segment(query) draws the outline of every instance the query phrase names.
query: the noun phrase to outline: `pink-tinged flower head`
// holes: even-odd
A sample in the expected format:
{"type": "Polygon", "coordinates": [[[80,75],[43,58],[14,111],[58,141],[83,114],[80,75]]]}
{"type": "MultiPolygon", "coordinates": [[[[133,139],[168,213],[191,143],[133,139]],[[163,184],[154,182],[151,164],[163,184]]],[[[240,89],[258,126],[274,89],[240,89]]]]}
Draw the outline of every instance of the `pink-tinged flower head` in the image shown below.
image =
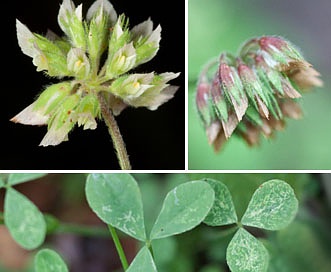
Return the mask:
{"type": "Polygon", "coordinates": [[[322,86],[323,83],[318,72],[304,59],[299,51],[293,44],[281,37],[275,36],[264,36],[250,39],[241,46],[238,57],[232,55],[226,52],[222,53],[218,61],[209,62],[203,72],[205,80],[198,90],[197,96],[199,112],[205,109],[208,114],[213,114],[210,122],[205,127],[209,143],[213,146],[215,151],[219,151],[222,145],[233,134],[240,135],[250,146],[259,144],[261,135],[270,138],[274,136],[274,131],[281,130],[285,127],[285,118],[297,119],[301,117],[301,109],[296,100],[301,97],[301,92],[315,86],[322,86]],[[204,93],[207,93],[208,101],[212,106],[202,99],[204,93]],[[204,89],[203,86],[208,86],[208,92],[204,89]],[[215,76],[208,79],[207,74],[215,76]],[[217,70],[210,69],[217,65],[217,70]]]}

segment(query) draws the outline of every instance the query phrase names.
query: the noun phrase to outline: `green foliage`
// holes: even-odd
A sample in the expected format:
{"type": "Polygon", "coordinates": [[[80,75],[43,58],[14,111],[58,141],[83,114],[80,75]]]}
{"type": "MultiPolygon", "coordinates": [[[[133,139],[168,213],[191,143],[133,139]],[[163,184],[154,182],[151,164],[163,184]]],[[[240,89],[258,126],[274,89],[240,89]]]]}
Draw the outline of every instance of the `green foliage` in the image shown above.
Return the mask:
{"type": "Polygon", "coordinates": [[[10,174],[7,182],[8,182],[9,185],[15,185],[21,183],[22,183],[33,180],[40,178],[46,175],[47,174],[41,173],[29,173],[27,174],[23,173],[12,173],[14,174],[10,174]]]}
{"type": "Polygon", "coordinates": [[[46,226],[44,218],[42,214],[34,204],[27,198],[23,195],[12,188],[8,188],[6,194],[5,198],[4,211],[4,222],[15,241],[19,244],[26,249],[34,249],[40,246],[44,241],[46,233],[46,226]]]}
{"type": "MultiPolygon", "coordinates": [[[[227,271],[226,262],[231,272],[266,272],[283,271],[288,272],[315,271],[327,272],[330,262],[329,258],[331,251],[327,246],[331,241],[327,227],[308,216],[302,205],[298,206],[297,196],[303,204],[306,198],[319,192],[309,184],[313,183],[309,175],[295,174],[288,175],[282,174],[213,174],[167,175],[139,174],[132,176],[128,174],[88,174],[85,184],[86,199],[91,208],[108,226],[121,259],[126,258],[115,228],[134,238],[140,247],[131,264],[124,267],[125,271],[168,272],[211,271],[216,272],[227,271]],[[148,218],[152,222],[150,230],[145,231],[145,222],[148,218]],[[149,212],[154,208],[153,216],[144,216],[144,210],[149,212]],[[238,207],[242,199],[243,212],[238,212],[238,207]],[[307,188],[316,190],[307,195],[307,188]],[[165,195],[164,202],[160,202],[161,195],[165,195]],[[302,210],[295,220],[298,208],[302,210]],[[289,184],[279,179],[289,180],[289,184]],[[279,230],[274,233],[269,230],[279,230]],[[201,260],[206,260],[202,265],[201,260]],[[145,204],[150,207],[146,209],[145,204]]],[[[42,245],[46,234],[46,224],[48,235],[69,230],[80,235],[99,235],[105,238],[105,232],[86,231],[83,226],[66,228],[65,223],[48,214],[43,215],[31,201],[11,186],[26,179],[15,175],[10,174],[0,176],[5,190],[4,223],[16,242],[26,249],[34,249],[42,245]],[[14,181],[11,185],[8,180],[14,181]]],[[[35,256],[34,271],[68,271],[66,264],[54,250],[42,249],[35,256]]],[[[64,180],[72,179],[73,175],[63,174],[64,180]]],[[[38,174],[31,174],[27,179],[38,178],[38,174]]],[[[83,182],[86,175],[79,175],[83,182]]]]}
{"type": "Polygon", "coordinates": [[[267,271],[268,263],[268,253],[263,244],[243,228],[240,228],[236,233],[230,243],[227,249],[227,262],[232,272],[263,272],[267,271]]]}
{"type": "Polygon", "coordinates": [[[125,233],[141,241],[145,241],[146,237],[143,215],[143,211],[141,195],[137,184],[133,177],[128,174],[92,174],[88,176],[86,184],[86,192],[87,200],[91,208],[98,216],[101,219],[106,223],[111,225],[119,229],[125,233]]]}
{"type": "Polygon", "coordinates": [[[170,236],[184,232],[191,229],[201,223],[213,205],[214,199],[214,192],[210,186],[206,182],[200,181],[191,181],[178,186],[167,194],[159,215],[152,229],[150,237],[151,240],[170,236]]]}
{"type": "Polygon", "coordinates": [[[232,224],[237,222],[237,217],[231,195],[227,187],[221,182],[216,180],[210,179],[205,179],[206,182],[212,187],[215,192],[215,201],[213,206],[206,218],[205,217],[204,223],[211,226],[220,226],[225,225],[232,224]]]}
{"type": "Polygon", "coordinates": [[[158,270],[157,269],[153,260],[153,258],[149,250],[145,245],[139,252],[134,259],[129,267],[126,271],[129,272],[144,272],[146,271],[151,272],[155,272],[158,270]]]}
{"type": "Polygon", "coordinates": [[[280,180],[271,180],[261,185],[255,192],[241,221],[244,225],[262,228],[270,230],[278,230],[284,228],[291,223],[297,212],[298,208],[298,203],[293,190],[289,185],[280,180]]]}
{"type": "Polygon", "coordinates": [[[62,259],[60,255],[54,251],[50,249],[42,249],[36,254],[35,259],[35,271],[38,272],[68,272],[68,269],[65,263],[62,259]]]}

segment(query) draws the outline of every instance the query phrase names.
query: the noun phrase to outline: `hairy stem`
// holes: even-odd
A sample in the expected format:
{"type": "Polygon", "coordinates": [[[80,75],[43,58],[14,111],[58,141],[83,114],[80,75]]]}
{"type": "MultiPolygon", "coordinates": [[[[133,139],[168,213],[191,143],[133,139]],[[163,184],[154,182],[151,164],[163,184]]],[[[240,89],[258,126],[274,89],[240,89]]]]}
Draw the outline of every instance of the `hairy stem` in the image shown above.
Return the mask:
{"type": "Polygon", "coordinates": [[[114,116],[110,109],[109,108],[104,97],[100,92],[98,95],[98,99],[100,104],[102,116],[108,128],[109,133],[111,136],[113,143],[121,169],[124,170],[131,170],[131,167],[128,155],[126,149],[125,144],[122,137],[118,126],[114,116]]]}
{"type": "Polygon", "coordinates": [[[117,251],[121,261],[122,265],[124,271],[126,271],[128,267],[128,263],[123,249],[119,239],[115,230],[115,228],[110,225],[108,225],[108,228],[110,232],[115,245],[117,251]]]}

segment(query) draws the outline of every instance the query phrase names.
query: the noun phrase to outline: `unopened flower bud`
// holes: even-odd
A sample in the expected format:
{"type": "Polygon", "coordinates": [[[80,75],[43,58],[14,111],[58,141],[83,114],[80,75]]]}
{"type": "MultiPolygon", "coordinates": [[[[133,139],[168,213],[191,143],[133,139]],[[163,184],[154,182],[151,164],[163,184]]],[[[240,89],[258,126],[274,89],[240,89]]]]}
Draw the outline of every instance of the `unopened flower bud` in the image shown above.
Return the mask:
{"type": "Polygon", "coordinates": [[[136,64],[137,65],[144,63],[152,59],[156,54],[158,50],[161,37],[161,27],[159,24],[153,32],[153,22],[149,19],[137,25],[131,29],[132,36],[132,40],[137,53],[137,57],[136,64]]]}
{"type": "Polygon", "coordinates": [[[291,43],[283,38],[270,36],[260,37],[259,43],[262,50],[261,51],[264,56],[266,61],[272,68],[276,68],[278,70],[286,73],[294,69],[305,69],[311,66],[302,56],[298,49],[291,43]]]}
{"type": "Polygon", "coordinates": [[[130,70],[135,66],[136,60],[136,53],[135,48],[134,48],[132,43],[130,43],[125,45],[116,52],[112,58],[112,60],[107,67],[106,74],[109,78],[113,78],[125,73],[130,70]]]}
{"type": "Polygon", "coordinates": [[[260,81],[259,79],[253,70],[248,66],[241,61],[239,60],[238,70],[239,76],[241,80],[245,90],[248,96],[253,103],[256,109],[267,118],[269,117],[269,111],[267,107],[268,102],[267,97],[264,91],[260,81]]]}
{"type": "Polygon", "coordinates": [[[99,65],[98,64],[99,59],[106,48],[109,40],[109,28],[114,25],[117,19],[117,14],[113,7],[111,3],[106,0],[98,0],[92,4],[88,11],[86,16],[89,23],[88,36],[87,34],[88,39],[87,40],[89,56],[92,62],[95,62],[95,65],[99,65]]]}
{"type": "Polygon", "coordinates": [[[99,102],[97,98],[94,94],[87,94],[81,98],[77,107],[75,110],[75,114],[77,115],[77,122],[78,126],[83,126],[83,130],[90,129],[96,129],[97,125],[95,118],[100,116],[100,106],[99,102]]]}
{"type": "Polygon", "coordinates": [[[281,79],[282,75],[277,70],[273,69],[267,64],[263,55],[256,55],[254,60],[255,62],[255,67],[257,71],[259,77],[264,80],[268,83],[269,82],[274,90],[276,90],[279,94],[283,95],[284,94],[282,88],[281,79]]]}
{"type": "Polygon", "coordinates": [[[74,126],[77,120],[77,117],[75,113],[75,109],[79,102],[80,96],[77,94],[73,94],[66,97],[58,107],[50,119],[48,123],[48,130],[46,134],[42,140],[40,146],[57,145],[63,141],[68,140],[68,134],[74,126]]]}
{"type": "Polygon", "coordinates": [[[74,47],[83,49],[84,51],[86,48],[86,44],[85,31],[84,26],[82,20],[82,4],[75,8],[74,3],[70,0],[64,0],[60,7],[58,17],[58,21],[59,25],[63,31],[70,39],[70,41],[74,47]]]}
{"type": "Polygon", "coordinates": [[[211,86],[209,82],[205,79],[200,79],[197,86],[196,97],[196,105],[199,116],[202,121],[205,128],[209,126],[212,122],[214,118],[213,113],[212,107],[211,86]]]}
{"type": "Polygon", "coordinates": [[[89,60],[85,53],[82,49],[77,48],[73,48],[68,52],[67,57],[67,59],[68,71],[72,72],[78,79],[82,78],[87,77],[90,71],[90,65],[89,60]]]}
{"type": "Polygon", "coordinates": [[[62,83],[55,84],[50,86],[43,91],[36,101],[22,111],[10,120],[17,123],[31,125],[43,125],[47,124],[52,112],[56,110],[65,98],[65,97],[69,95],[72,89],[70,82],[60,82],[62,83]]]}
{"type": "Polygon", "coordinates": [[[175,92],[178,90],[178,86],[170,86],[167,82],[179,76],[179,73],[172,73],[168,72],[157,75],[153,73],[143,74],[134,74],[122,76],[117,79],[111,84],[109,88],[109,92],[117,97],[122,98],[125,103],[131,106],[136,107],[146,107],[151,110],[156,110],[159,106],[167,101],[174,96],[175,92]]]}
{"type": "Polygon", "coordinates": [[[291,61],[292,62],[299,63],[301,62],[305,62],[298,49],[291,43],[283,38],[274,36],[264,36],[259,39],[259,44],[262,50],[266,52],[276,61],[280,63],[285,65],[289,65],[291,61]]]}
{"type": "Polygon", "coordinates": [[[236,114],[238,121],[241,121],[242,117],[243,117],[248,106],[248,100],[246,95],[245,95],[242,83],[236,70],[234,67],[228,65],[225,60],[225,56],[223,54],[220,59],[219,72],[219,79],[225,94],[231,102],[236,114]]]}

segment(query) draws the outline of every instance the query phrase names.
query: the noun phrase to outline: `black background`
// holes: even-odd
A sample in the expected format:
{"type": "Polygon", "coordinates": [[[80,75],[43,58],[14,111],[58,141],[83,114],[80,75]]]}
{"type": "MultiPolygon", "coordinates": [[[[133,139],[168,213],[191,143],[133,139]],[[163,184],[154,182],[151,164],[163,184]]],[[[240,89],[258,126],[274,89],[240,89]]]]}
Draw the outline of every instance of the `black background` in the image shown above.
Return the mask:
{"type": "MultiPolygon", "coordinates": [[[[48,28],[58,34],[63,34],[57,23],[57,16],[61,0],[33,0],[29,1],[9,1],[10,7],[5,7],[2,11],[4,22],[1,54],[2,64],[0,121],[1,141],[1,150],[0,169],[7,170],[96,170],[119,169],[112,142],[104,122],[99,120],[97,130],[84,130],[76,126],[69,136],[69,141],[64,142],[57,146],[43,147],[38,146],[47,130],[46,126],[37,127],[12,123],[8,120],[32,103],[45,86],[57,82],[57,79],[47,77],[41,72],[36,72],[36,68],[32,63],[32,59],[21,52],[16,39],[15,18],[17,18],[33,32],[45,34],[48,28]]],[[[130,28],[150,17],[154,23],[154,29],[159,23],[162,27],[160,49],[154,59],[139,68],[139,72],[181,72],[181,76],[170,83],[181,87],[173,98],[155,111],[150,111],[144,108],[129,108],[125,110],[116,118],[130,157],[131,163],[134,170],[173,170],[185,168],[185,84],[184,80],[185,58],[185,1],[134,1],[115,0],[111,1],[118,14],[124,13],[130,20],[130,28]]],[[[83,18],[89,6],[95,1],[82,1],[75,0],[75,5],[83,4],[83,18]]]]}

